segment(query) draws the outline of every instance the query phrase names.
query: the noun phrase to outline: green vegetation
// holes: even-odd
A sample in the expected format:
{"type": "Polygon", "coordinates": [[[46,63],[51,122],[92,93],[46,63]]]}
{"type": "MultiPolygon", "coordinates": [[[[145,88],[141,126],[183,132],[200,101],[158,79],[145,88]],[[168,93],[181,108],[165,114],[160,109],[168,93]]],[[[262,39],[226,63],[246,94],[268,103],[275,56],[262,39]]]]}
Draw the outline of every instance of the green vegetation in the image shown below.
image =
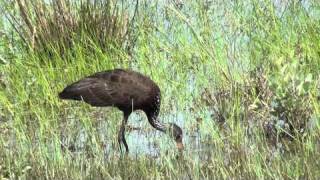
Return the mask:
{"type": "Polygon", "coordinates": [[[0,179],[202,179],[320,179],[320,91],[320,4],[317,0],[289,1],[249,0],[243,1],[186,1],[180,4],[175,1],[83,1],[65,1],[59,0],[49,3],[44,0],[28,1],[22,0],[0,1],[0,179]],[[129,119],[130,126],[142,128],[137,136],[135,130],[126,133],[131,152],[127,157],[118,151],[117,134],[122,116],[116,108],[94,108],[84,103],[59,100],[57,95],[67,84],[92,73],[113,68],[129,68],[147,74],[160,85],[162,93],[160,119],[165,122],[174,121],[183,127],[185,151],[179,154],[170,138],[154,130],[148,123],[144,114],[135,112],[129,119]]]}

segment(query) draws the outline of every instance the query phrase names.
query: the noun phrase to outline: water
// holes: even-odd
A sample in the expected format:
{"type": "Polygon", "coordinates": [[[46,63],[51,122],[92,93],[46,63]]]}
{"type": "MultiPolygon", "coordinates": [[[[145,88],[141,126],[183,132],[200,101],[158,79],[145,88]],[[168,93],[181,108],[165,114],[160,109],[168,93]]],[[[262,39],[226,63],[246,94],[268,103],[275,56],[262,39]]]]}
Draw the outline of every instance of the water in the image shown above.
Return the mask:
{"type": "MultiPolygon", "coordinates": [[[[129,157],[136,158],[143,156],[153,158],[159,158],[164,153],[178,153],[178,151],[174,140],[167,135],[153,128],[148,122],[147,118],[142,111],[136,111],[130,115],[125,135],[129,148],[129,157]]],[[[183,130],[183,141],[185,148],[184,153],[195,156],[193,158],[206,158],[206,154],[207,154],[214,149],[213,145],[205,142],[208,140],[208,136],[211,136],[209,131],[203,131],[201,132],[199,123],[194,120],[195,124],[186,123],[186,119],[189,115],[185,112],[178,112],[176,113],[162,115],[159,117],[161,122],[173,122],[180,126],[183,130]]],[[[124,152],[125,148],[122,146],[122,153],[117,142],[117,135],[120,123],[120,121],[116,126],[108,120],[102,114],[106,115],[109,113],[102,113],[98,119],[97,127],[95,127],[98,139],[101,143],[106,159],[116,156],[121,156],[124,152]]],[[[71,153],[79,153],[87,151],[86,144],[90,144],[91,138],[79,120],[73,119],[74,123],[73,127],[67,127],[70,129],[74,128],[79,130],[73,134],[74,133],[67,132],[63,135],[61,141],[67,149],[69,149],[71,153]]],[[[119,119],[123,119],[120,113],[118,113],[119,119]]],[[[101,112],[105,110],[105,108],[101,108],[101,112]]],[[[78,118],[73,116],[72,118],[78,118]]]]}

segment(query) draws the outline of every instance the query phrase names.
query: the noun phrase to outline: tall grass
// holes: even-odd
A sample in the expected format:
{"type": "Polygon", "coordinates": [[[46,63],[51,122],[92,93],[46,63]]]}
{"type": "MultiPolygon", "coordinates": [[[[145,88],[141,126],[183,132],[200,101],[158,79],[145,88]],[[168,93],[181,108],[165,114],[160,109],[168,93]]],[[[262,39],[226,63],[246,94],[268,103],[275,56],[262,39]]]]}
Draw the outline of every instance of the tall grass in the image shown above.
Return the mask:
{"type": "Polygon", "coordinates": [[[319,71],[320,67],[319,6],[317,1],[279,1],[250,0],[238,2],[212,1],[193,1],[177,4],[160,1],[132,1],[83,2],[64,1],[44,2],[12,1],[0,1],[6,20],[1,18],[0,25],[4,30],[0,36],[0,178],[9,179],[162,179],[318,179],[320,175],[320,163],[316,160],[320,153],[319,93],[320,86],[319,71]],[[131,152],[127,157],[120,153],[116,138],[121,116],[120,112],[112,108],[94,108],[83,103],[60,101],[57,95],[67,84],[98,71],[114,68],[131,68],[149,76],[161,86],[162,100],[160,117],[163,122],[175,121],[183,127],[186,150],[181,155],[174,149],[174,145],[168,137],[153,130],[142,113],[135,113],[130,117],[129,124],[143,128],[138,136],[134,136],[134,131],[126,133],[131,152]],[[143,136],[148,144],[144,147],[143,136]]]}
{"type": "Polygon", "coordinates": [[[90,50],[91,46],[86,46],[88,41],[93,41],[104,51],[113,49],[111,47],[124,48],[128,50],[132,49],[134,45],[134,41],[132,35],[133,22],[137,12],[138,3],[131,5],[128,3],[124,5],[124,2],[108,0],[109,1],[64,1],[60,0],[49,2],[39,0],[35,1],[15,0],[13,1],[3,2],[2,10],[5,11],[5,15],[7,19],[21,39],[22,45],[27,48],[36,52],[43,52],[47,54],[53,54],[53,50],[59,53],[59,55],[64,55],[66,50],[74,48],[75,44],[80,44],[90,50]],[[128,8],[133,9],[132,14],[128,8]],[[82,37],[89,37],[87,39],[82,37]]]}

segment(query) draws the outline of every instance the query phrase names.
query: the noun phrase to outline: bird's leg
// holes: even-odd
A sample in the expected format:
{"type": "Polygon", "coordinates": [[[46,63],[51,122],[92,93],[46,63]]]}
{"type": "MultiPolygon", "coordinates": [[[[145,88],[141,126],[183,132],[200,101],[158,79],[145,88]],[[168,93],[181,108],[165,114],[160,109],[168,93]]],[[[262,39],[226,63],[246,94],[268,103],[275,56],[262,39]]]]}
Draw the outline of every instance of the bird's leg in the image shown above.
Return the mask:
{"type": "Polygon", "coordinates": [[[120,151],[122,151],[121,147],[121,143],[123,143],[126,149],[126,153],[130,152],[129,151],[127,143],[125,139],[125,126],[126,126],[129,114],[124,112],[124,116],[120,129],[118,133],[118,141],[120,149],[120,151]]]}

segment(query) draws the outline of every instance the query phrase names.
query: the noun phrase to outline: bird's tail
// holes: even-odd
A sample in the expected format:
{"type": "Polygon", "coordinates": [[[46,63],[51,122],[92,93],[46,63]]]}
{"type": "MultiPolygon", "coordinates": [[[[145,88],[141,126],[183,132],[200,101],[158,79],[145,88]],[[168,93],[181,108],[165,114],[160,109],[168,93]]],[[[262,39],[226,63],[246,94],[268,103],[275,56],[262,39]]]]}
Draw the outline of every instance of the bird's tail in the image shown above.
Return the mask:
{"type": "Polygon", "coordinates": [[[67,86],[63,91],[58,94],[60,99],[70,99],[77,100],[81,100],[81,97],[74,91],[73,90],[72,86],[67,86]]]}
{"type": "Polygon", "coordinates": [[[69,93],[64,89],[63,91],[59,93],[59,98],[62,99],[69,99],[70,97],[70,93],[69,93]]]}

